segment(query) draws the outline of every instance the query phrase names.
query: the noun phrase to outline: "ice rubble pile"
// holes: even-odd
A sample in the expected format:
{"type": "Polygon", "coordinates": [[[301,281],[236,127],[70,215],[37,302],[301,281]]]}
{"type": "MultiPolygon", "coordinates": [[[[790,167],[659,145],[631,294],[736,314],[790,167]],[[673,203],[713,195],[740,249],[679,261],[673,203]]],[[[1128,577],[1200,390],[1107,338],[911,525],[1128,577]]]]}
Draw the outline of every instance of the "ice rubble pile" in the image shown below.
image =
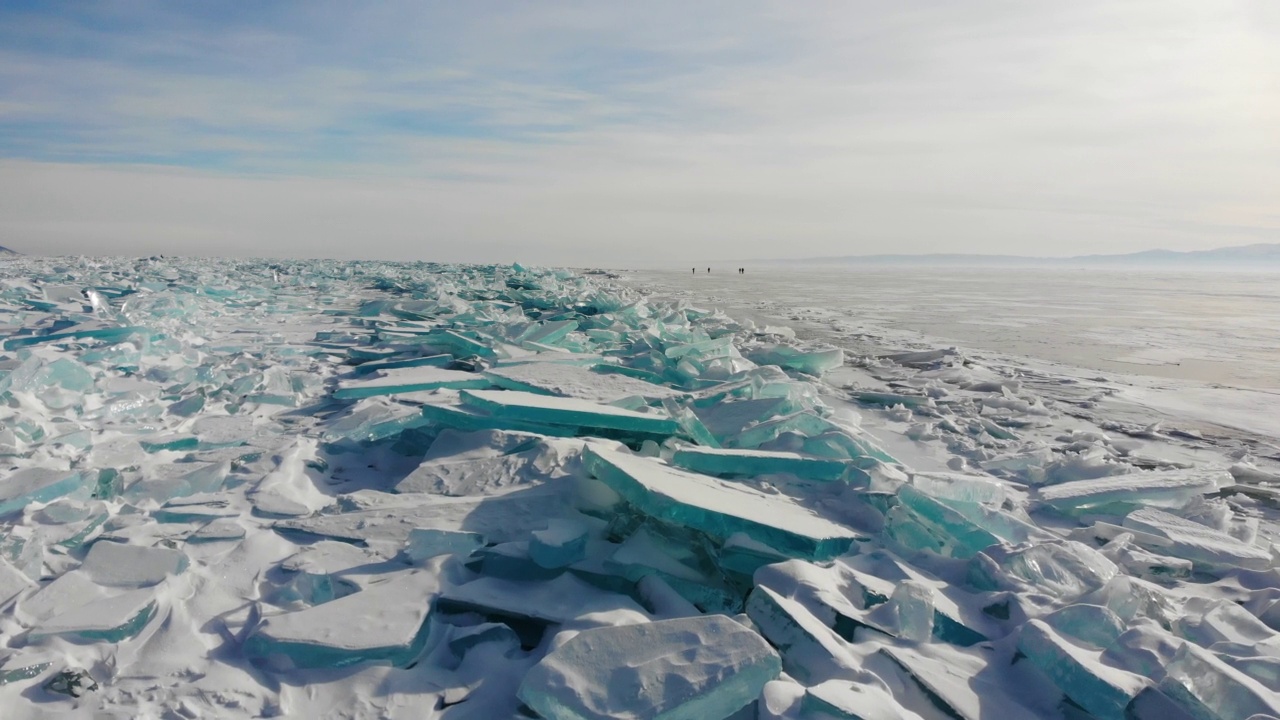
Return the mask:
{"type": "MultiPolygon", "coordinates": [[[[885,368],[917,368],[920,386],[841,392],[818,377],[844,364],[843,353],[684,304],[658,304],[590,275],[522,268],[377,263],[148,260],[11,260],[2,265],[3,354],[0,358],[0,522],[0,692],[7,706],[92,707],[114,716],[347,716],[611,718],[1189,718],[1227,720],[1280,714],[1280,583],[1275,550],[1222,496],[1236,486],[1228,471],[1169,468],[1152,473],[1097,458],[1098,436],[1053,449],[1019,446],[1015,429],[1052,411],[1017,387],[959,383],[943,355],[921,353],[882,360],[885,368]],[[949,434],[970,459],[960,472],[913,472],[858,427],[854,404],[888,409],[921,442],[949,434]],[[985,393],[985,410],[964,416],[945,404],[966,393],[985,393]]],[[[1266,478],[1250,477],[1248,487],[1266,496],[1266,478]]]]}

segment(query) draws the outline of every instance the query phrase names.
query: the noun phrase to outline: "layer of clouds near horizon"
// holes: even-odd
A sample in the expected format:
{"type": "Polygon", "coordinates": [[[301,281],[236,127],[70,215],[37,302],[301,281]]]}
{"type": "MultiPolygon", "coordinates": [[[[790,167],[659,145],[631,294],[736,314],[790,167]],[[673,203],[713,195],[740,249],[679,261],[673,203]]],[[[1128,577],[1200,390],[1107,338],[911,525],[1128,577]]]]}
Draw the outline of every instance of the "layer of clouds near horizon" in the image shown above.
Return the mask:
{"type": "Polygon", "coordinates": [[[1182,250],[1280,240],[1280,4],[1266,0],[1027,3],[1004,1],[896,3],[352,3],[338,2],[170,3],[130,2],[0,3],[0,244],[31,254],[171,254],[300,256],[662,266],[708,261],[893,252],[963,252],[1062,255],[1165,247],[1182,250]]]}

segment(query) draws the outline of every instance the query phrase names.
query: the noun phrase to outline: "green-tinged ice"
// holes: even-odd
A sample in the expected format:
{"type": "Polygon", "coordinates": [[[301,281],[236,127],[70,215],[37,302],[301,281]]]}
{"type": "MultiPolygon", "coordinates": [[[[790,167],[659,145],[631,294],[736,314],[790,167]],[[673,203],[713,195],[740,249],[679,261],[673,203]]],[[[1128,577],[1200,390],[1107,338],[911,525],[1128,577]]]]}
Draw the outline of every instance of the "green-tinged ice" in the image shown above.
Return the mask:
{"type": "Polygon", "coordinates": [[[720,476],[752,476],[775,473],[789,473],[801,478],[824,481],[841,479],[848,467],[848,462],[803,456],[796,453],[773,451],[702,448],[683,448],[675,452],[672,458],[672,464],[691,471],[720,476]]]}
{"type": "Polygon", "coordinates": [[[702,531],[722,541],[740,532],[788,556],[816,560],[829,559],[846,552],[857,534],[780,497],[765,495],[749,487],[679,470],[654,460],[588,446],[583,455],[587,469],[641,512],[664,521],[702,531]]]}

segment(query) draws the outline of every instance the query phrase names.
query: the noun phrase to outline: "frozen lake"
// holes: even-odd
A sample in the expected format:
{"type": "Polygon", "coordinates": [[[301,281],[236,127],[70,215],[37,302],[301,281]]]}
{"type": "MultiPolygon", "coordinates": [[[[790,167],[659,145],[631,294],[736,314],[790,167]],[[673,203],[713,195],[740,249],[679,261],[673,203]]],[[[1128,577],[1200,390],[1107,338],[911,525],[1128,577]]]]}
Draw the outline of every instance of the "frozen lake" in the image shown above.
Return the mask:
{"type": "Polygon", "coordinates": [[[871,332],[877,341],[893,335],[903,343],[928,339],[964,347],[1030,357],[1113,373],[1138,374],[1252,388],[1280,390],[1280,276],[1273,274],[1052,269],[894,268],[811,270],[762,267],[740,275],[734,272],[635,271],[627,276],[661,295],[735,308],[794,325],[800,321],[829,341],[856,347],[871,332]]]}

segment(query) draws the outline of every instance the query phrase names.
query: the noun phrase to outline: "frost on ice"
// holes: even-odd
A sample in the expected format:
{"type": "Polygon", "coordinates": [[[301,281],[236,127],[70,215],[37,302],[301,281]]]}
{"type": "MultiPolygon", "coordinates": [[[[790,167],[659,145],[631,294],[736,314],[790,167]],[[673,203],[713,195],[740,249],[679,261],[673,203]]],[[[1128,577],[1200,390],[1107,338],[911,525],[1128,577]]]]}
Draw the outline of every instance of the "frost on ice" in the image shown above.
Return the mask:
{"type": "Polygon", "coordinates": [[[116,717],[759,718],[1076,718],[1232,720],[1280,715],[1280,579],[1275,542],[1280,475],[1268,458],[1218,452],[1203,435],[1159,433],[1150,422],[1094,416],[1108,388],[980,362],[953,350],[915,349],[867,357],[678,301],[660,303],[597,274],[505,266],[148,259],[15,259],[0,264],[0,524],[0,698],[8,718],[76,713],[116,717]]]}

